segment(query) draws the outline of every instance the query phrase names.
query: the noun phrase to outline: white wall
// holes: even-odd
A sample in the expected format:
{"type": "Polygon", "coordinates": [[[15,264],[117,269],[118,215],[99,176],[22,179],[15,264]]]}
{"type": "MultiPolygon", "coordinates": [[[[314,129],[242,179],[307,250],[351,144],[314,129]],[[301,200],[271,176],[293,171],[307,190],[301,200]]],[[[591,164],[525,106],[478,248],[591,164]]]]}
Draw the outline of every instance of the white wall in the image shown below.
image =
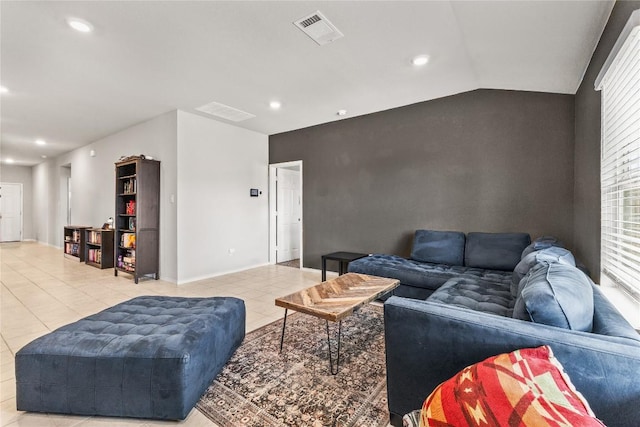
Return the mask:
{"type": "Polygon", "coordinates": [[[178,110],[178,169],[178,211],[177,215],[178,239],[178,284],[214,276],[268,263],[268,136],[178,110]],[[250,188],[257,188],[263,192],[259,197],[250,197],[250,188]]]}
{"type": "Polygon", "coordinates": [[[31,240],[35,239],[35,235],[33,227],[33,184],[32,167],[22,166],[3,165],[0,169],[0,182],[13,183],[19,183],[23,184],[23,231],[22,240],[31,240]]]}
{"type": "Polygon", "coordinates": [[[53,159],[32,167],[33,196],[32,200],[33,206],[33,227],[35,238],[38,242],[58,247],[61,247],[63,231],[63,226],[58,217],[58,212],[57,208],[58,202],[57,198],[58,194],[57,184],[59,179],[56,160],[53,159]]]}
{"type": "Polygon", "coordinates": [[[66,186],[67,166],[71,166],[72,204],[71,224],[76,225],[100,226],[114,213],[115,194],[114,163],[122,156],[145,154],[161,161],[160,248],[160,278],[180,284],[268,263],[268,136],[181,111],[172,111],[109,136],[32,168],[33,196],[33,234],[38,241],[58,247],[62,245],[63,227],[66,223],[66,186]],[[249,188],[258,188],[264,193],[257,198],[249,196],[249,188]],[[91,149],[95,151],[95,157],[90,156],[91,149]]]}
{"type": "Polygon", "coordinates": [[[172,111],[145,122],[133,126],[34,167],[33,179],[34,189],[34,222],[38,241],[60,247],[62,243],[63,227],[66,223],[66,207],[65,192],[60,188],[65,182],[65,165],[71,165],[71,182],[72,186],[71,221],[74,225],[100,226],[115,214],[115,162],[122,156],[145,154],[161,161],[160,243],[160,277],[164,280],[176,282],[177,278],[176,254],[176,206],[171,201],[171,195],[177,194],[176,177],[177,166],[176,143],[176,111],[172,111]],[[89,156],[90,150],[95,150],[95,157],[89,156]]]}

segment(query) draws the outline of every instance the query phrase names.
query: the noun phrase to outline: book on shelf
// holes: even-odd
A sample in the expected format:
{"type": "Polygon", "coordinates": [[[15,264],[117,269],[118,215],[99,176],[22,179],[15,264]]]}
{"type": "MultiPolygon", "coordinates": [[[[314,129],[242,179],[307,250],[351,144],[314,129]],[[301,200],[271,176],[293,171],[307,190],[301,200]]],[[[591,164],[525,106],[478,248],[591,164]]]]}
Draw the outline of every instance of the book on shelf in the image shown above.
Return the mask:
{"type": "Polygon", "coordinates": [[[135,215],[135,210],[136,204],[135,200],[131,200],[126,203],[126,207],[125,214],[128,215],[135,215]]]}
{"type": "Polygon", "coordinates": [[[128,180],[123,183],[123,193],[126,194],[131,194],[136,192],[136,179],[134,178],[129,178],[128,180]]]}
{"type": "Polygon", "coordinates": [[[117,267],[118,267],[127,271],[135,271],[135,258],[128,257],[120,255],[118,257],[117,263],[117,267]]]}
{"type": "Polygon", "coordinates": [[[89,242],[92,243],[97,244],[101,244],[101,239],[102,233],[99,231],[90,231],[89,234],[89,242]]]}
{"type": "Polygon", "coordinates": [[[121,237],[121,246],[125,248],[135,248],[136,242],[136,237],[135,233],[123,233],[121,237]]]}
{"type": "Polygon", "coordinates": [[[101,249],[89,249],[88,252],[88,261],[91,262],[100,264],[101,263],[102,253],[101,249]]]}
{"type": "Polygon", "coordinates": [[[136,259],[135,258],[135,249],[129,248],[130,249],[123,250],[121,254],[122,257],[128,257],[136,259]]]}
{"type": "Polygon", "coordinates": [[[70,242],[71,243],[65,243],[65,253],[70,255],[77,256],[78,256],[79,252],[79,244],[70,242]]]}

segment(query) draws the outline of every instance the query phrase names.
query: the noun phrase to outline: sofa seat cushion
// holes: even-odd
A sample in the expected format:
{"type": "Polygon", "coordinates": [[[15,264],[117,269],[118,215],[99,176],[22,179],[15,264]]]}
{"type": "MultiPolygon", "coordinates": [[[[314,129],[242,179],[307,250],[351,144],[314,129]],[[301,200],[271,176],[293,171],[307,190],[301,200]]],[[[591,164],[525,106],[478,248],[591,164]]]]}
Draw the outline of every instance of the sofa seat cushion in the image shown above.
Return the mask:
{"type": "Polygon", "coordinates": [[[488,233],[472,232],[467,234],[465,253],[465,266],[472,267],[495,270],[512,271],[521,259],[522,252],[530,242],[530,238],[529,234],[523,233],[488,233]]]}
{"type": "Polygon", "coordinates": [[[464,262],[465,234],[461,232],[426,230],[416,230],[412,250],[410,258],[417,261],[426,262],[437,264],[457,265],[462,266],[464,262]]]}
{"type": "Polygon", "coordinates": [[[146,296],[132,299],[58,329],[31,342],[17,352],[15,359],[17,410],[27,411],[163,419],[184,419],[242,341],[245,333],[245,306],[242,300],[230,297],[193,298],[146,296]]]}
{"type": "Polygon", "coordinates": [[[428,396],[422,407],[420,418],[420,426],[458,426],[469,425],[500,426],[517,425],[523,427],[548,426],[605,426],[595,416],[585,398],[578,392],[561,364],[554,356],[549,346],[542,346],[535,348],[527,348],[490,357],[481,362],[468,366],[440,385],[428,396]]]}
{"type": "Polygon", "coordinates": [[[594,302],[591,281],[583,272],[576,268],[565,264],[542,262],[533,267],[521,281],[512,317],[520,319],[573,330],[591,332],[593,324],[594,310],[594,302]]]}
{"type": "Polygon", "coordinates": [[[511,295],[509,278],[505,276],[502,281],[485,280],[474,277],[469,277],[461,276],[450,279],[427,299],[428,301],[441,303],[508,317],[512,317],[514,299],[511,295]]]}

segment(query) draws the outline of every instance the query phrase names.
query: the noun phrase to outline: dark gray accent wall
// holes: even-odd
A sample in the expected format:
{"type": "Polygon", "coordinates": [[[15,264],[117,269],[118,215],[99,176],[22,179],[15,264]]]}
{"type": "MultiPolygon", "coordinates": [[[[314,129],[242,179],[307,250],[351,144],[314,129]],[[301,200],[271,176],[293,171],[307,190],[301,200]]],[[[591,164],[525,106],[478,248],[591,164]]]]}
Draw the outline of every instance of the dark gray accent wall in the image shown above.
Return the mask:
{"type": "Polygon", "coordinates": [[[595,282],[599,282],[600,270],[600,211],[601,207],[600,194],[600,169],[601,113],[600,92],[595,91],[594,86],[595,80],[618,37],[633,11],[640,8],[640,1],[618,1],[615,5],[575,97],[575,160],[574,223],[574,251],[577,257],[583,261],[589,269],[595,282]]]}
{"type": "Polygon", "coordinates": [[[444,98],[363,116],[270,136],[269,141],[270,163],[303,160],[304,266],[319,268],[321,254],[340,250],[370,253],[388,253],[408,256],[414,231],[420,228],[446,230],[499,232],[523,231],[535,236],[553,234],[570,243],[573,238],[574,95],[494,90],[477,90],[444,98]]]}

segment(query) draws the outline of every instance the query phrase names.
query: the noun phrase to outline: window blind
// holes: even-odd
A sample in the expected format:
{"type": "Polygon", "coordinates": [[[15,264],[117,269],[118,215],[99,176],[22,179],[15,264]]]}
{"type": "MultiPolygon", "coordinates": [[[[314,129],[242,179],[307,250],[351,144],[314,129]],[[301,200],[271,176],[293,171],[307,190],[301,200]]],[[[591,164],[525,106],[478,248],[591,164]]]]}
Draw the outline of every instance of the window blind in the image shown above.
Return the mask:
{"type": "Polygon", "coordinates": [[[601,272],[639,298],[640,294],[640,26],[634,26],[613,60],[600,83],[602,106],[601,166],[601,272]]]}

